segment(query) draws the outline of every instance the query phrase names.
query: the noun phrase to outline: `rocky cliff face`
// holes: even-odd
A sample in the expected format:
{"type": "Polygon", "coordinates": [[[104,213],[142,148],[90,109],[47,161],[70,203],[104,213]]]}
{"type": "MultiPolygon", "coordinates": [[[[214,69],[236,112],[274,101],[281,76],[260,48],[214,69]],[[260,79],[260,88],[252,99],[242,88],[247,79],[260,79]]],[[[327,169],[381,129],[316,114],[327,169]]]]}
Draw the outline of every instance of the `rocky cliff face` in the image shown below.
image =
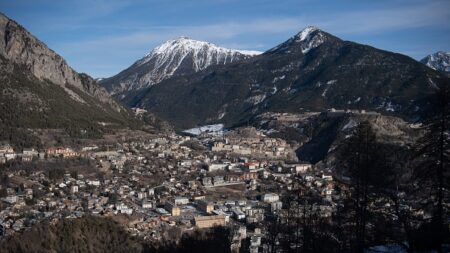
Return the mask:
{"type": "MultiPolygon", "coordinates": [[[[115,76],[101,80],[100,84],[108,90],[112,95],[127,95],[128,93],[149,87],[169,78],[175,76],[180,76],[195,73],[213,65],[222,65],[246,59],[260,53],[255,51],[242,51],[224,48],[215,45],[211,43],[190,39],[186,37],[181,37],[174,40],[170,40],[158,46],[145,56],[126,69],[115,76]]],[[[117,96],[120,100],[122,96],[117,96]]]]}
{"type": "Polygon", "coordinates": [[[39,141],[36,137],[35,129],[54,129],[63,130],[72,137],[79,138],[97,138],[112,128],[137,128],[141,126],[141,122],[134,117],[131,112],[118,104],[112,99],[105,89],[101,87],[88,75],[78,73],[69,66],[62,57],[57,54],[19,25],[5,16],[0,14],[0,141],[6,141],[17,147],[39,146],[39,141]]]}
{"type": "Polygon", "coordinates": [[[98,86],[92,78],[85,74],[81,75],[72,69],[61,56],[57,54],[36,38],[21,26],[4,15],[0,13],[0,55],[6,59],[14,63],[26,66],[33,75],[40,80],[47,80],[63,87],[70,85],[95,98],[114,107],[118,111],[123,110],[118,104],[113,101],[106,91],[102,87],[98,86]]]}

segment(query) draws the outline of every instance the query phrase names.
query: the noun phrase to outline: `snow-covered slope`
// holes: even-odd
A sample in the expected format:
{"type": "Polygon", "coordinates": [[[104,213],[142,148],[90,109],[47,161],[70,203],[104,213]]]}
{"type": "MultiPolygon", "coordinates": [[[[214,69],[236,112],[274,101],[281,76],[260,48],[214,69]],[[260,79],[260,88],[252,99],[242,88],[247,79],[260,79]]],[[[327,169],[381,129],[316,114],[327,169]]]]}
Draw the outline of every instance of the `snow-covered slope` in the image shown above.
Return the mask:
{"type": "Polygon", "coordinates": [[[296,48],[300,49],[303,54],[307,54],[310,50],[319,46],[325,41],[326,37],[321,30],[316,27],[312,26],[308,26],[285,42],[267,51],[270,52],[278,52],[291,53],[292,49],[296,48]]]}
{"type": "Polygon", "coordinates": [[[450,74],[450,52],[446,52],[440,51],[433,54],[431,54],[422,59],[421,62],[434,69],[440,71],[450,74]]]}
{"type": "Polygon", "coordinates": [[[127,69],[121,72],[117,75],[100,81],[100,84],[106,88],[112,94],[119,94],[137,90],[149,87],[175,75],[182,75],[189,74],[200,71],[212,65],[225,64],[249,58],[260,53],[256,51],[250,51],[227,49],[207,42],[190,39],[186,37],[181,37],[174,40],[170,40],[160,45],[154,49],[127,69]]]}
{"type": "Polygon", "coordinates": [[[182,131],[185,133],[191,134],[196,136],[205,133],[207,133],[211,135],[222,135],[224,130],[224,125],[222,124],[216,124],[212,125],[207,125],[189,129],[182,131]]]}

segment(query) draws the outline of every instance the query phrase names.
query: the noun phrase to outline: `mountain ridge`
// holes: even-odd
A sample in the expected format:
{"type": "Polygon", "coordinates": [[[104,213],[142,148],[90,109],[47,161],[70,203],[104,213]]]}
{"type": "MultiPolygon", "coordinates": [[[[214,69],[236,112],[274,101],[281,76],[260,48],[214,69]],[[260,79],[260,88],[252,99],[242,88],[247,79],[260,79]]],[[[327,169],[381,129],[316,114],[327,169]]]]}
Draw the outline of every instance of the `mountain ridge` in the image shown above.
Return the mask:
{"type": "Polygon", "coordinates": [[[112,77],[100,80],[99,83],[109,91],[113,95],[117,95],[147,88],[171,77],[195,73],[213,65],[220,65],[247,59],[260,53],[256,51],[235,50],[221,47],[209,42],[195,40],[182,36],[176,39],[169,40],[156,47],[142,58],[138,60],[129,67],[112,77]]]}
{"type": "Polygon", "coordinates": [[[322,111],[333,108],[340,109],[363,109],[401,116],[410,120],[417,120],[427,109],[427,97],[441,85],[448,82],[448,78],[407,56],[340,39],[317,28],[307,27],[286,41],[258,56],[221,66],[217,65],[190,75],[170,78],[141,92],[132,94],[122,100],[129,105],[142,107],[154,112],[180,128],[189,128],[205,124],[224,123],[228,126],[243,122],[254,116],[268,111],[279,112],[322,111]]]}

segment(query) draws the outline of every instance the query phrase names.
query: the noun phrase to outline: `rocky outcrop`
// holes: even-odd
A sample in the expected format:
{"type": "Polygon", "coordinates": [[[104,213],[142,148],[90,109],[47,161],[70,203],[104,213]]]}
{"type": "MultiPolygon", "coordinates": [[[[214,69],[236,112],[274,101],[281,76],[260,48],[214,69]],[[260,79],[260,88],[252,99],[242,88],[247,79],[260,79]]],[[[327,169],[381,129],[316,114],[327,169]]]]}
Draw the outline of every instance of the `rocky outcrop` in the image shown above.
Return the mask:
{"type": "Polygon", "coordinates": [[[40,80],[47,80],[58,85],[63,86],[70,85],[91,96],[101,101],[114,107],[118,111],[123,110],[117,103],[113,101],[105,89],[97,85],[92,78],[85,74],[80,74],[73,70],[60,55],[57,54],[36,38],[25,29],[17,23],[0,13],[0,55],[12,62],[17,64],[26,66],[33,75],[40,80]]]}

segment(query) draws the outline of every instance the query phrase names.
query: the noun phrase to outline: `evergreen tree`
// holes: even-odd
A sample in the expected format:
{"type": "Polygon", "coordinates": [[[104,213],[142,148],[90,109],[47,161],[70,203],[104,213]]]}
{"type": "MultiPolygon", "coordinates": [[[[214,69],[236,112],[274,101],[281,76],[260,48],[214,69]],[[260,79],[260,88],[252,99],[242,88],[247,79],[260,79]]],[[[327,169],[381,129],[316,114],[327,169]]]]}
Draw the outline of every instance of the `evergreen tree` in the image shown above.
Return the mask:
{"type": "Polygon", "coordinates": [[[416,160],[415,173],[417,177],[421,182],[423,186],[430,187],[434,193],[434,202],[433,204],[434,210],[432,225],[435,231],[434,242],[434,246],[437,251],[442,253],[442,246],[444,239],[444,200],[449,198],[443,195],[447,192],[450,177],[449,172],[448,163],[450,155],[450,132],[449,127],[450,117],[449,113],[450,105],[450,90],[448,86],[442,86],[436,93],[432,101],[433,112],[424,120],[422,130],[423,128],[424,134],[418,142],[416,146],[416,160]]]}
{"type": "Polygon", "coordinates": [[[370,185],[374,185],[381,182],[377,164],[380,160],[379,150],[380,146],[376,140],[376,136],[368,122],[361,122],[357,127],[353,135],[346,141],[339,154],[339,159],[340,165],[351,177],[351,197],[353,204],[353,209],[355,229],[354,236],[353,251],[358,252],[363,252],[366,244],[366,228],[368,217],[368,212],[367,208],[369,199],[369,195],[370,185]]]}

